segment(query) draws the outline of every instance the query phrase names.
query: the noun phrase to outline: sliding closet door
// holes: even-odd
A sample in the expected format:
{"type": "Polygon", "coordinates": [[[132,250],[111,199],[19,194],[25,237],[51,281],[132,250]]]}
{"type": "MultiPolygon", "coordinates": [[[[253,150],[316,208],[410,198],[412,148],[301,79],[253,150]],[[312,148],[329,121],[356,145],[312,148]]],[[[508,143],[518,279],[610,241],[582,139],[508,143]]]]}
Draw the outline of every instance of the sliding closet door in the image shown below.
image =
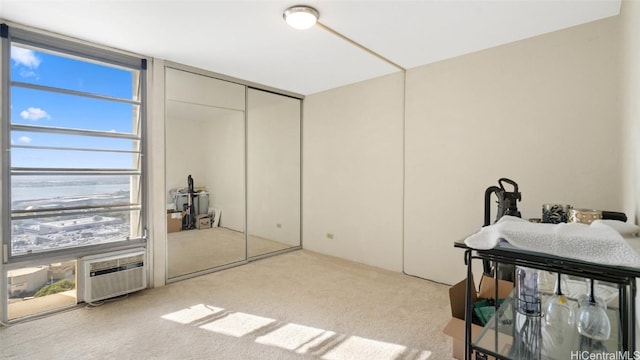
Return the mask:
{"type": "Polygon", "coordinates": [[[166,192],[168,208],[176,212],[167,215],[167,279],[173,279],[196,275],[226,265],[246,261],[245,210],[245,86],[189,72],[167,67],[166,72],[166,192]],[[189,175],[192,179],[194,195],[189,194],[189,175]],[[193,205],[193,221],[189,217],[189,204],[193,205]]]}
{"type": "Polygon", "coordinates": [[[301,157],[300,152],[301,100],[256,89],[248,89],[247,96],[247,231],[248,237],[247,244],[249,257],[255,257],[301,245],[300,229],[301,209],[300,195],[301,189],[301,157]]]}

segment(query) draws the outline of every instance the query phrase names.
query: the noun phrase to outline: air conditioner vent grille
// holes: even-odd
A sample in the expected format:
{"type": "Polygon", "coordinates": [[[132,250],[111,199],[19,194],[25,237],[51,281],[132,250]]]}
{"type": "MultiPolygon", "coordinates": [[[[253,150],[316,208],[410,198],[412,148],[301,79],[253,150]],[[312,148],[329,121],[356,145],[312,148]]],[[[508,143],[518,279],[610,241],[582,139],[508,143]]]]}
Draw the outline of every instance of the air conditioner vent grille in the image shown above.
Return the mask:
{"type": "Polygon", "coordinates": [[[119,259],[100,261],[90,263],[90,277],[97,276],[108,273],[132,269],[144,266],[144,255],[138,255],[136,256],[131,256],[119,259]]]}
{"type": "Polygon", "coordinates": [[[85,302],[90,302],[104,299],[140,290],[146,288],[145,254],[143,249],[138,251],[118,254],[107,254],[99,258],[89,259],[85,260],[85,302]]]}

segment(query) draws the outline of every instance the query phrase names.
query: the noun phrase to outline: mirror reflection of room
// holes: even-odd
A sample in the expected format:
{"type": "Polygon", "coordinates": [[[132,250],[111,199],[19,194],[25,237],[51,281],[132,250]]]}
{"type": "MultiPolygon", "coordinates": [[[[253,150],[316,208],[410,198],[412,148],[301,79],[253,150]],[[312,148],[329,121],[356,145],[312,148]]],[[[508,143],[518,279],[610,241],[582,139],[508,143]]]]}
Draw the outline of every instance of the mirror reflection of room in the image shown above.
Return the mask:
{"type": "Polygon", "coordinates": [[[249,257],[255,257],[279,251],[300,245],[300,124],[301,102],[297,99],[255,89],[248,89],[247,96],[247,224],[248,233],[247,240],[249,257]]]}
{"type": "Polygon", "coordinates": [[[166,158],[167,214],[168,278],[186,275],[247,259],[244,230],[244,191],[244,112],[235,110],[171,100],[166,101],[166,158]]]}

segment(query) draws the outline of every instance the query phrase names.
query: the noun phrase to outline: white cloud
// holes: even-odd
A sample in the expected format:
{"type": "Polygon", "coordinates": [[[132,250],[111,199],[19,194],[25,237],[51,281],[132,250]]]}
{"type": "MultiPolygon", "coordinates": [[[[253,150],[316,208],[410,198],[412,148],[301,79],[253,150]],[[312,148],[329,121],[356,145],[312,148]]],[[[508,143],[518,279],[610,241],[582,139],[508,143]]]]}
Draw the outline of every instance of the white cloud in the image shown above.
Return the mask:
{"type": "Polygon", "coordinates": [[[21,69],[20,72],[20,76],[24,78],[32,78],[36,80],[39,80],[39,76],[36,72],[31,70],[21,69]]]}
{"type": "Polygon", "coordinates": [[[31,142],[32,140],[31,138],[26,136],[23,136],[19,138],[18,141],[22,143],[27,144],[31,142]]]}
{"type": "Polygon", "coordinates": [[[11,49],[11,58],[16,64],[24,66],[33,69],[37,68],[40,64],[41,60],[35,54],[33,50],[26,49],[18,47],[13,46],[11,49]]]}
{"type": "Polygon", "coordinates": [[[44,118],[49,119],[51,118],[49,114],[45,111],[39,108],[38,108],[31,107],[26,110],[23,110],[20,114],[20,115],[23,119],[36,121],[44,118]]]}

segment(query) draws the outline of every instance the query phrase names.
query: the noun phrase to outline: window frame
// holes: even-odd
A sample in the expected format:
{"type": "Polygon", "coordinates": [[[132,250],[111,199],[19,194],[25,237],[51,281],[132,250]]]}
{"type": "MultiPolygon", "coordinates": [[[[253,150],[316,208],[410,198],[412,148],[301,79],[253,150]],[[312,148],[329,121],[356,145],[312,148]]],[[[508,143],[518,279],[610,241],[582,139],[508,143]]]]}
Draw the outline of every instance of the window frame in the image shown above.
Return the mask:
{"type": "MultiPolygon", "coordinates": [[[[147,59],[104,49],[74,41],[46,35],[12,26],[2,23],[0,27],[1,54],[0,65],[0,86],[2,90],[0,124],[1,142],[3,151],[0,161],[2,177],[1,186],[2,202],[1,216],[2,226],[2,264],[6,268],[12,268],[17,265],[53,260],[63,258],[77,258],[83,256],[142,246],[146,247],[147,238],[148,190],[146,153],[147,149],[146,129],[147,117],[147,59]],[[129,104],[139,106],[138,136],[134,127],[132,134],[121,133],[111,134],[105,132],[86,130],[62,130],[61,133],[66,134],[107,136],[115,138],[124,138],[139,142],[138,154],[139,162],[137,169],[116,169],[110,174],[123,174],[139,176],[139,200],[135,205],[131,200],[129,206],[114,206],[113,211],[125,210],[132,214],[138,213],[135,225],[139,226],[140,236],[135,238],[127,238],[120,241],[68,247],[59,249],[15,254],[12,253],[12,226],[11,185],[12,172],[11,161],[11,129],[31,126],[12,125],[10,117],[10,96],[12,87],[16,82],[18,87],[24,87],[25,83],[11,79],[10,73],[11,65],[11,46],[13,42],[38,49],[55,52],[86,61],[94,61],[138,72],[139,98],[133,97],[129,104]]],[[[58,175],[92,174],[98,175],[103,169],[77,169],[65,173],[64,169],[58,175]]],[[[91,97],[91,93],[83,93],[79,91],[57,91],[55,87],[53,91],[91,97]]],[[[97,96],[105,100],[119,101],[111,96],[97,96]]],[[[46,171],[37,171],[43,169],[36,169],[33,174],[41,174],[46,171]]],[[[48,88],[37,85],[32,88],[48,88]]]]}

